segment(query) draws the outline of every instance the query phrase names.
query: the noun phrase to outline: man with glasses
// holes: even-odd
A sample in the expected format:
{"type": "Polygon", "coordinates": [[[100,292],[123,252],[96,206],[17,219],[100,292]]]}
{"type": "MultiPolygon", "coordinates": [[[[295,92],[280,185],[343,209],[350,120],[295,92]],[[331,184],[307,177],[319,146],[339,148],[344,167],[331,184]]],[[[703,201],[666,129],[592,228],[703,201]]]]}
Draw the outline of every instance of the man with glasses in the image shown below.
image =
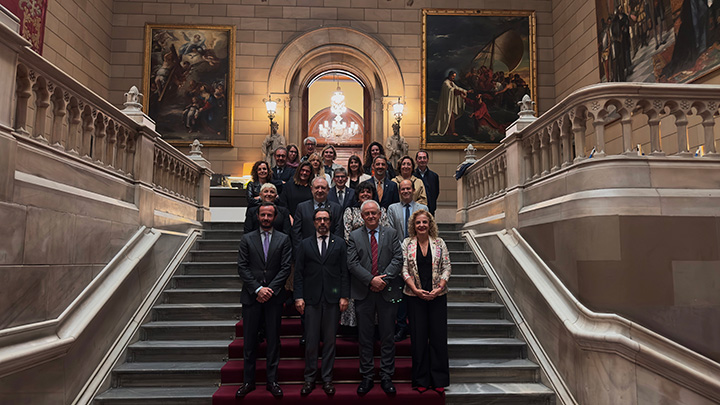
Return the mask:
{"type": "Polygon", "coordinates": [[[293,178],[296,169],[286,165],[288,153],[286,147],[280,147],[274,150],[274,157],[276,165],[272,168],[273,176],[273,182],[275,180],[279,195],[281,193],[284,185],[293,178]]]}
{"type": "Polygon", "coordinates": [[[328,200],[339,204],[341,208],[341,212],[343,212],[355,202],[355,192],[351,188],[347,187],[347,182],[348,178],[346,169],[341,167],[336,169],[335,168],[333,179],[334,185],[331,189],[328,196],[328,200]]]}

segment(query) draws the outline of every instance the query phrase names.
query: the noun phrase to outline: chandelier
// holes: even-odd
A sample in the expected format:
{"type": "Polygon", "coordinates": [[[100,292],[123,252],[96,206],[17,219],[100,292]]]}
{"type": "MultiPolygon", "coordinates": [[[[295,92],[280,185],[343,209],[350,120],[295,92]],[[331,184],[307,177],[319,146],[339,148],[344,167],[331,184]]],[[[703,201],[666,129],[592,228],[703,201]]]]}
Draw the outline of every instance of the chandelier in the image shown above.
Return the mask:
{"type": "Polygon", "coordinates": [[[347,110],[345,103],[345,97],[338,83],[337,89],[336,90],[331,98],[330,112],[335,115],[335,117],[331,124],[327,121],[318,125],[319,135],[336,143],[343,143],[358,134],[359,130],[358,124],[352,121],[349,125],[342,120],[342,116],[347,110]]]}

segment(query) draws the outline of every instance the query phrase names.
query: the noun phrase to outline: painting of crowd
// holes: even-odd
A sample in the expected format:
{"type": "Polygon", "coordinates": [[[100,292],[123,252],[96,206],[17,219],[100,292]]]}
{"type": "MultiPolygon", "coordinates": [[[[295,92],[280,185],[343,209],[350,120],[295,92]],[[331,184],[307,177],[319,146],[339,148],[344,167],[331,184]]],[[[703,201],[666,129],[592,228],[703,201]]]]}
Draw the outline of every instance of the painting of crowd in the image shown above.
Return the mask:
{"type": "Polygon", "coordinates": [[[626,81],[643,82],[683,83],[692,81],[716,68],[720,57],[720,29],[720,1],[696,0],[597,0],[598,54],[601,80],[607,82],[622,82],[626,81]]]}
{"type": "Polygon", "coordinates": [[[146,68],[145,93],[148,100],[148,114],[156,123],[157,130],[168,141],[177,145],[188,144],[196,138],[209,145],[229,145],[231,141],[230,121],[231,101],[228,97],[231,71],[228,44],[232,43],[232,30],[214,27],[180,26],[148,26],[146,37],[146,68]]]}
{"type": "Polygon", "coordinates": [[[470,15],[459,11],[437,10],[424,10],[425,33],[424,44],[425,69],[424,106],[427,119],[423,135],[424,146],[430,148],[451,148],[469,143],[485,145],[491,148],[504,138],[506,128],[518,118],[519,102],[523,96],[533,94],[534,76],[534,63],[530,50],[534,45],[534,33],[530,32],[532,14],[500,16],[496,15],[484,15],[479,11],[470,15]]]}

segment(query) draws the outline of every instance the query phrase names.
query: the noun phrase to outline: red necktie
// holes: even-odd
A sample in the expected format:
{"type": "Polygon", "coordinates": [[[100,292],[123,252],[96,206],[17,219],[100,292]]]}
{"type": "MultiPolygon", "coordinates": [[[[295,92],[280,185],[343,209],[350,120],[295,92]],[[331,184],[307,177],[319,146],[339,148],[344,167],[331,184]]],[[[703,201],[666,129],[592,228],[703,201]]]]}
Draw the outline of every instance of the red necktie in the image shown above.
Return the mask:
{"type": "Polygon", "coordinates": [[[372,269],[371,273],[374,277],[378,275],[378,246],[377,241],[375,237],[376,230],[371,230],[370,233],[371,237],[370,238],[371,251],[372,259],[372,269]]]}

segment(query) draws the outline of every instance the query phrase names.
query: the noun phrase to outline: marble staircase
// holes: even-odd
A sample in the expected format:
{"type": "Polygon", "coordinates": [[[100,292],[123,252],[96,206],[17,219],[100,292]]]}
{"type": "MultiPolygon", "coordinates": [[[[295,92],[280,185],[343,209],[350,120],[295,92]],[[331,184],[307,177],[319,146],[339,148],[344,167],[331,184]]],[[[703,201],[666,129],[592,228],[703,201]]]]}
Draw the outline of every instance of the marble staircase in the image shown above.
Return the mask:
{"type": "MultiPolygon", "coordinates": [[[[96,404],[208,404],[221,381],[220,370],[227,360],[228,346],[234,339],[236,323],[241,312],[239,297],[241,286],[236,269],[237,244],[242,234],[242,223],[206,223],[203,235],[181,266],[153,309],[151,318],[142,326],[137,341],[127,348],[125,362],[116,366],[112,373],[111,388],[95,397],[96,404]]],[[[541,404],[554,404],[554,393],[539,382],[540,368],[527,358],[526,344],[516,337],[516,328],[512,322],[505,319],[504,306],[497,302],[479,263],[474,258],[461,236],[458,224],[441,224],[441,235],[448,245],[453,263],[448,309],[448,319],[451,384],[446,393],[446,403],[541,404]]]]}

